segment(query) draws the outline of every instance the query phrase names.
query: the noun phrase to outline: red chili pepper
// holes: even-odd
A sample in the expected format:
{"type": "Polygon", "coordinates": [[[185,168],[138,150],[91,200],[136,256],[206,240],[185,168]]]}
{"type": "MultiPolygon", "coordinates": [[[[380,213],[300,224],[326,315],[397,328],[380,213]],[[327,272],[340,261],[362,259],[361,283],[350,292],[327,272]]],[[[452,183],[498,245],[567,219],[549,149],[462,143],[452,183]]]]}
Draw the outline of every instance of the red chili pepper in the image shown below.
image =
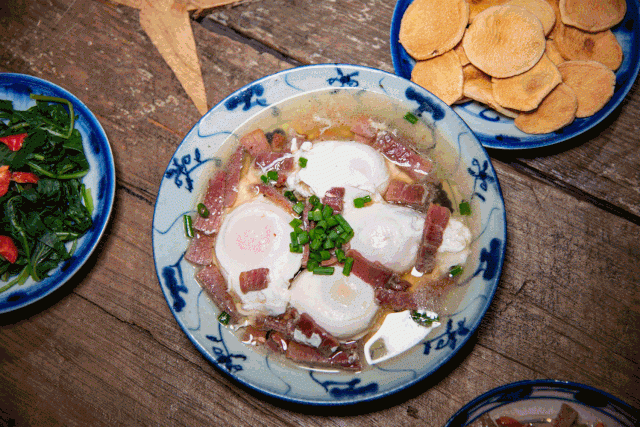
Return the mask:
{"type": "Polygon", "coordinates": [[[18,183],[32,183],[34,184],[38,182],[39,178],[39,177],[32,173],[28,172],[15,172],[11,173],[11,180],[12,180],[18,183]]]}
{"type": "Polygon", "coordinates": [[[13,241],[11,237],[0,235],[0,256],[4,258],[12,264],[16,262],[18,255],[18,250],[13,241]]]}
{"type": "Polygon", "coordinates": [[[24,141],[28,135],[26,132],[21,134],[11,135],[3,137],[0,137],[0,142],[4,143],[12,151],[16,151],[20,150],[22,146],[24,141]]]}
{"type": "Polygon", "coordinates": [[[9,170],[9,166],[4,165],[6,166],[0,166],[0,197],[4,196],[8,191],[11,178],[11,173],[9,170]]]}
{"type": "Polygon", "coordinates": [[[524,427],[524,425],[518,421],[510,417],[504,416],[497,419],[496,420],[496,424],[500,427],[524,427]]]}

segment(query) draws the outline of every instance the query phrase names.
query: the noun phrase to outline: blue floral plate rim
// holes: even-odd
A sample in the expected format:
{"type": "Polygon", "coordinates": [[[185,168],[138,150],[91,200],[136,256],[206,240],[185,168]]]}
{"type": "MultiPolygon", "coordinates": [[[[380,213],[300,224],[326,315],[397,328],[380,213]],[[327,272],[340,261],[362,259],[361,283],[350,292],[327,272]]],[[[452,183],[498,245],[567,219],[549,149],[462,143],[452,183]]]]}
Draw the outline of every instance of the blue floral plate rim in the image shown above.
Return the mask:
{"type": "Polygon", "coordinates": [[[244,86],[223,99],[198,121],[182,141],[169,162],[161,183],[156,201],[152,230],[154,261],[158,280],[168,305],[182,330],[194,345],[218,370],[237,383],[281,402],[313,406],[345,406],[374,401],[402,391],[425,379],[449,361],[475,332],[486,312],[496,290],[503,264],[506,239],[506,217],[502,195],[497,177],[485,149],[479,144],[466,124],[442,102],[414,84],[391,73],[359,65],[343,64],[321,64],[297,67],[266,76],[244,86]],[[241,123],[252,114],[251,110],[269,108],[270,85],[278,87],[277,103],[292,93],[337,87],[357,87],[367,75],[366,90],[394,91],[396,86],[404,88],[414,97],[428,99],[430,105],[416,110],[416,114],[445,114],[454,120],[459,131],[458,140],[459,158],[476,155],[467,172],[472,177],[474,190],[478,195],[474,203],[483,203],[486,196],[494,206],[483,210],[482,235],[495,236],[482,251],[483,260],[478,259],[478,267],[472,279],[483,280],[483,291],[452,316],[439,333],[414,348],[414,353],[422,352],[433,361],[425,372],[411,369],[371,369],[388,383],[391,376],[403,377],[400,383],[385,389],[365,375],[359,374],[326,378],[324,374],[295,369],[287,370],[252,351],[241,345],[236,353],[232,348],[239,341],[215,321],[215,310],[208,312],[210,304],[193,277],[193,271],[183,258],[186,245],[168,250],[166,246],[184,237],[181,220],[183,214],[193,212],[194,198],[185,198],[189,201],[178,209],[180,192],[194,191],[194,177],[210,159],[206,152],[217,138],[225,140],[238,125],[221,120],[215,115],[225,109],[245,118],[236,120],[241,123]],[[274,387],[259,384],[249,371],[258,357],[262,357],[259,368],[274,375],[274,387]],[[293,378],[321,391],[314,395],[298,395],[291,391],[293,386],[287,382],[293,378]],[[468,149],[460,140],[465,138],[476,140],[468,149]],[[472,320],[467,324],[466,312],[473,313],[472,320]]]}
{"type": "Polygon", "coordinates": [[[19,104],[32,106],[36,102],[28,100],[29,94],[35,90],[40,94],[65,98],[72,103],[76,117],[75,127],[81,131],[86,155],[90,165],[90,171],[82,180],[91,190],[94,203],[93,226],[81,239],[72,258],[55,269],[49,277],[39,282],[34,282],[30,279],[22,286],[15,286],[0,295],[0,313],[11,312],[25,307],[46,297],[69,281],[86,262],[94,252],[104,233],[111,214],[115,197],[115,166],[112,151],[106,134],[98,120],[85,104],[67,90],[53,83],[41,78],[29,75],[16,73],[0,73],[0,99],[7,99],[19,104]]]}
{"type": "MultiPolygon", "coordinates": [[[[622,48],[624,57],[622,64],[616,72],[616,86],[612,99],[599,111],[591,117],[577,119],[569,125],[555,132],[538,135],[525,134],[516,128],[512,120],[474,101],[452,106],[453,110],[467,123],[483,146],[490,148],[509,150],[523,150],[551,146],[577,137],[598,125],[617,109],[631,89],[640,71],[640,4],[638,0],[628,0],[627,13],[622,22],[612,29],[622,48]]],[[[410,56],[399,42],[399,35],[401,20],[407,8],[414,0],[398,0],[395,6],[390,27],[390,49],[393,66],[396,74],[410,80],[415,60],[410,56]]]]}

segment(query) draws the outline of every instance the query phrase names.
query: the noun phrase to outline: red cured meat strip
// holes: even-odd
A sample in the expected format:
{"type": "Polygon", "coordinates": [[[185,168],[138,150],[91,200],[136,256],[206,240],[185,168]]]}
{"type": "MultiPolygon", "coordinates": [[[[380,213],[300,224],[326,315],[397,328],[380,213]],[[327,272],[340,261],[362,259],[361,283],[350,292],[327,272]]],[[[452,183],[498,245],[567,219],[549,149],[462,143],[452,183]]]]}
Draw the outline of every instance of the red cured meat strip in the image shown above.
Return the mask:
{"type": "Polygon", "coordinates": [[[339,346],[338,340],[317,324],[310,315],[306,313],[302,313],[296,323],[296,330],[300,331],[306,338],[311,339],[315,335],[320,337],[321,341],[317,348],[324,354],[329,354],[334,352],[339,346]]]}
{"type": "Polygon", "coordinates": [[[301,363],[318,364],[326,366],[333,366],[342,368],[359,370],[361,367],[357,353],[340,350],[330,356],[326,356],[316,349],[309,346],[292,341],[287,344],[286,357],[295,362],[301,363]]]}
{"type": "Polygon", "coordinates": [[[435,256],[439,247],[442,243],[444,230],[449,222],[450,214],[449,209],[435,204],[431,204],[427,211],[421,242],[418,251],[417,260],[415,266],[416,270],[423,273],[428,273],[432,271],[435,266],[435,256]]]}
{"type": "Polygon", "coordinates": [[[420,184],[409,184],[400,180],[392,179],[384,195],[385,200],[394,203],[399,203],[414,206],[421,206],[424,204],[428,194],[426,189],[427,188],[420,184]]]}
{"type": "Polygon", "coordinates": [[[425,179],[431,171],[433,167],[432,162],[419,154],[407,144],[400,141],[392,134],[388,132],[382,132],[377,135],[373,146],[391,161],[395,163],[412,178],[418,180],[425,179]]]}
{"type": "Polygon", "coordinates": [[[353,249],[351,249],[346,252],[346,257],[352,257],[354,260],[351,272],[353,274],[362,280],[376,288],[385,286],[385,284],[393,277],[393,272],[389,269],[377,262],[372,262],[368,260],[357,251],[353,249]]]}
{"type": "Polygon", "coordinates": [[[225,193],[224,200],[224,204],[226,207],[230,207],[236,202],[238,191],[238,186],[245,156],[245,148],[241,144],[236,150],[229,160],[226,170],[227,172],[225,193]]]}
{"type": "Polygon", "coordinates": [[[211,235],[207,235],[200,233],[196,233],[196,235],[190,242],[185,254],[185,259],[190,262],[199,265],[210,265],[213,261],[213,250],[215,242],[215,236],[211,235]]]}
{"type": "Polygon", "coordinates": [[[258,129],[244,135],[240,140],[241,145],[243,145],[250,154],[254,158],[263,153],[268,153],[271,151],[271,147],[268,142],[266,136],[262,130],[258,129]]]}
{"type": "Polygon", "coordinates": [[[259,345],[267,343],[267,332],[259,329],[251,325],[250,325],[245,328],[243,333],[242,342],[249,345],[259,345]]]}
{"type": "Polygon", "coordinates": [[[266,344],[273,351],[279,353],[286,353],[288,346],[288,340],[285,339],[283,335],[278,332],[271,332],[268,336],[266,344]]]}
{"type": "Polygon", "coordinates": [[[206,234],[213,234],[218,232],[222,221],[222,215],[224,208],[226,185],[226,181],[227,173],[219,170],[213,178],[209,180],[208,187],[203,202],[209,212],[208,218],[197,215],[194,225],[195,229],[206,234]]]}
{"type": "Polygon", "coordinates": [[[217,306],[231,316],[231,322],[234,323],[238,320],[239,316],[234,300],[227,291],[227,285],[225,280],[217,266],[213,265],[209,265],[204,267],[196,274],[196,278],[200,281],[205,291],[217,306]]]}
{"type": "Polygon", "coordinates": [[[274,171],[278,172],[278,179],[275,185],[280,186],[284,185],[289,174],[294,168],[294,158],[288,153],[283,153],[272,152],[260,154],[255,161],[256,166],[260,167],[264,171],[274,171]]]}
{"type": "Polygon", "coordinates": [[[284,151],[287,143],[287,140],[284,134],[279,132],[274,132],[271,136],[271,147],[273,151],[280,152],[284,151]]]}
{"type": "Polygon", "coordinates": [[[291,202],[278,191],[274,187],[262,184],[256,184],[255,189],[259,192],[263,194],[271,201],[281,207],[289,213],[297,216],[293,210],[291,202]]]}
{"type": "Polygon", "coordinates": [[[344,206],[344,202],[345,188],[341,187],[333,187],[326,192],[322,200],[322,203],[328,205],[332,208],[334,213],[341,213],[344,206]]]}
{"type": "Polygon", "coordinates": [[[371,145],[376,137],[377,131],[372,125],[368,117],[363,116],[358,118],[357,118],[351,128],[351,131],[358,137],[358,141],[371,145]]]}
{"type": "Polygon", "coordinates": [[[269,281],[268,276],[269,272],[269,268],[258,268],[252,270],[240,273],[239,278],[239,283],[241,291],[245,294],[249,292],[258,291],[268,288],[269,281]]]}
{"type": "Polygon", "coordinates": [[[405,289],[403,290],[397,290],[385,288],[379,288],[375,289],[375,294],[376,302],[382,307],[396,311],[424,309],[425,310],[438,311],[443,298],[448,290],[455,284],[455,280],[448,276],[446,276],[425,284],[414,290],[405,289]]]}

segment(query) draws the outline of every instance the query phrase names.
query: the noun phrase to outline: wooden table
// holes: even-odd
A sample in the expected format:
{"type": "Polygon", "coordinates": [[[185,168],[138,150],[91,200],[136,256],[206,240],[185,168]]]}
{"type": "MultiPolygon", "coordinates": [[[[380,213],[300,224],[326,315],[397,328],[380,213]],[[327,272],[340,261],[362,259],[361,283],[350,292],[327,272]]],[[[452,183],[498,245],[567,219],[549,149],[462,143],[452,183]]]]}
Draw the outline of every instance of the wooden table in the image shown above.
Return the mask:
{"type": "MultiPolygon", "coordinates": [[[[638,408],[640,404],[640,135],[638,81],[622,104],[604,123],[586,134],[552,148],[524,152],[490,151],[504,194],[508,225],[506,258],[497,293],[477,333],[447,368],[436,373],[410,394],[380,401],[369,407],[321,410],[302,409],[267,401],[229,381],[198,352],[176,323],[160,290],[152,260],[151,225],[155,199],[164,170],[178,144],[199,118],[198,112],[139,24],[138,11],[106,0],[8,0],[0,8],[0,71],[30,74],[54,82],[72,92],[97,115],[111,142],[117,169],[116,201],[110,225],[91,264],[60,290],[30,307],[0,317],[0,425],[94,425],[379,426],[398,425],[441,426],[459,407],[486,390],[517,380],[550,378],[580,382],[608,392],[638,408]]],[[[301,64],[332,62],[356,63],[392,71],[388,35],[394,0],[259,0],[197,14],[192,23],[210,106],[256,78],[301,64]]]]}

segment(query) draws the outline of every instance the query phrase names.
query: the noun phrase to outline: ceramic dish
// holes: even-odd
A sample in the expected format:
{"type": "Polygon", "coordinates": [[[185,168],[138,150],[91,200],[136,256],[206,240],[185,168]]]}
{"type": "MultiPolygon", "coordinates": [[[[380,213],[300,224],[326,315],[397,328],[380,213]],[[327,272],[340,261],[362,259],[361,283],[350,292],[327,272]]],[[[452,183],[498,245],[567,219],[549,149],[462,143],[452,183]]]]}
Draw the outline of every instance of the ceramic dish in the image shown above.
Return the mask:
{"type": "Polygon", "coordinates": [[[535,380],[518,382],[502,386],[492,390],[478,397],[467,404],[456,413],[447,423],[444,427],[464,427],[473,425],[476,420],[486,413],[494,420],[502,416],[511,417],[521,422],[532,422],[543,421],[555,418],[564,402],[577,411],[580,422],[595,425],[598,421],[603,422],[606,427],[633,427],[638,425],[638,411],[620,400],[604,392],[588,386],[571,382],[548,380],[535,380]]]}
{"type": "Polygon", "coordinates": [[[81,180],[91,191],[94,204],[93,224],[86,234],[78,240],[78,245],[72,257],[50,273],[49,277],[39,282],[35,282],[30,279],[22,286],[15,286],[0,294],[0,313],[7,312],[26,306],[48,295],[68,281],[81,267],[87,260],[95,249],[105,229],[112,209],[115,192],[115,167],[110,145],[103,129],[93,113],[76,97],[61,87],[42,79],[26,75],[6,73],[0,75],[0,99],[11,100],[15,109],[24,110],[36,104],[30,97],[31,93],[64,98],[72,103],[76,117],[75,128],[79,130],[82,136],[85,153],[90,165],[90,172],[81,180]]]}
{"type": "MultiPolygon", "coordinates": [[[[537,135],[526,134],[515,127],[513,120],[497,113],[493,110],[476,102],[470,102],[453,106],[453,110],[467,123],[484,147],[504,149],[528,149],[552,145],[576,137],[595,126],[608,116],[622,101],[632,87],[640,68],[640,28],[638,24],[640,7],[637,0],[628,0],[627,13],[622,22],[612,29],[622,48],[624,59],[620,67],[616,72],[616,85],[613,97],[601,110],[591,117],[576,119],[572,124],[552,133],[537,135]]],[[[398,40],[402,17],[413,0],[398,0],[393,14],[390,32],[390,43],[392,60],[396,74],[410,80],[415,60],[408,54],[398,40]]]]}
{"type": "MultiPolygon", "coordinates": [[[[410,82],[389,73],[360,66],[334,64],[308,66],[287,70],[258,80],[233,93],[204,115],[184,139],[171,159],[161,182],[153,220],[153,245],[155,265],[162,291],[177,321],[196,347],[220,370],[241,383],[272,397],[295,403],[319,405],[346,405],[387,396],[420,381],[431,374],[453,356],[474,332],[488,307],[497,285],[503,260],[506,235],[505,212],[499,184],[487,154],[464,123],[446,105],[426,91],[410,82]],[[464,297],[450,310],[452,314],[422,342],[398,357],[358,373],[329,373],[285,365],[242,344],[239,339],[217,321],[217,310],[195,280],[193,266],[183,259],[188,244],[183,225],[183,215],[193,213],[203,187],[212,170],[221,165],[220,153],[227,153],[237,145],[238,137],[233,131],[260,113],[279,115],[279,109],[274,105],[286,99],[314,91],[335,89],[374,92],[399,102],[404,111],[410,111],[443,135],[454,156],[451,171],[464,187],[473,208],[476,240],[473,245],[464,297]]],[[[371,114],[376,112],[376,105],[370,105],[371,114]]]]}

